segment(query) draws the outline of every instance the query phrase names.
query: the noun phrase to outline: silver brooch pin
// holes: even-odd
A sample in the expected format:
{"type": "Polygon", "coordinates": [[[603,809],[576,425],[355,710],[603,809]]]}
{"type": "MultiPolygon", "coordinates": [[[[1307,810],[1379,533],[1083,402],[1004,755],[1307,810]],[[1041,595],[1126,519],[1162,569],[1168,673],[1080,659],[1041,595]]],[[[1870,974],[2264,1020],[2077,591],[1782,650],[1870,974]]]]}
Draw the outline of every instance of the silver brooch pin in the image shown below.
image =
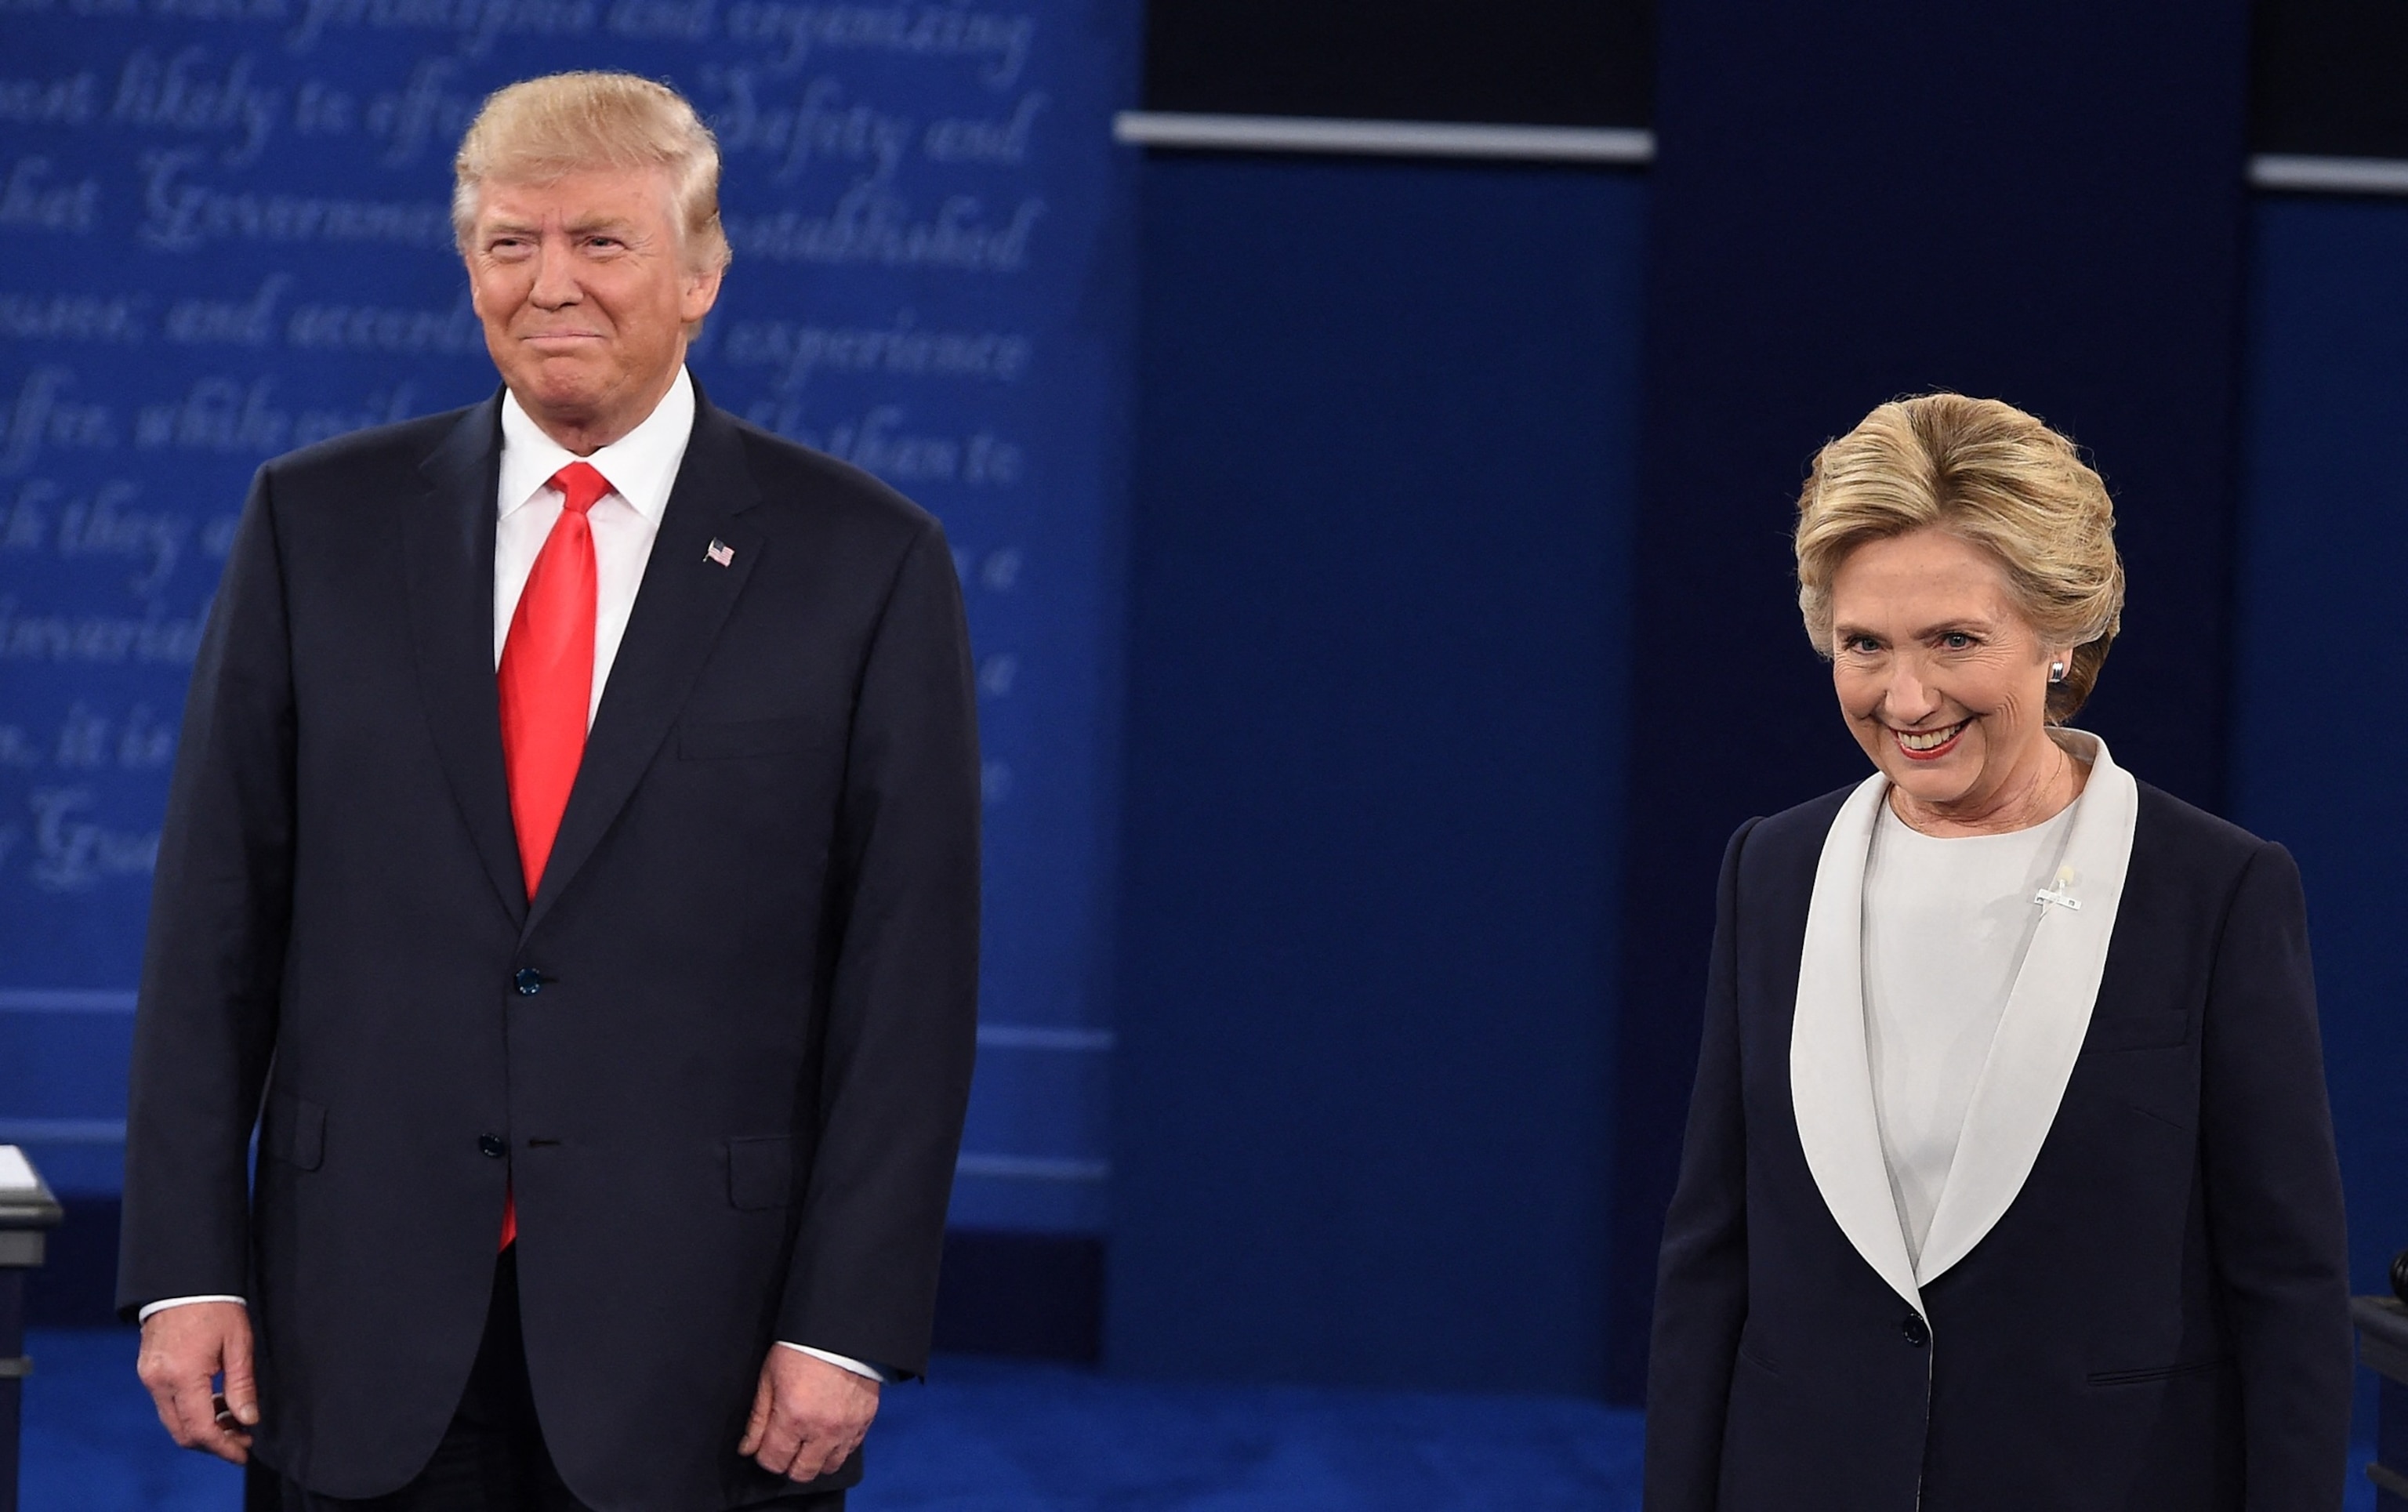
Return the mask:
{"type": "Polygon", "coordinates": [[[2079,900],[2071,895],[2071,888],[2076,877],[2071,866],[2061,866],[2057,875],[2055,887],[2038,892],[2032,901],[2039,906],[2056,905],[2078,912],[2083,906],[2079,900]]]}

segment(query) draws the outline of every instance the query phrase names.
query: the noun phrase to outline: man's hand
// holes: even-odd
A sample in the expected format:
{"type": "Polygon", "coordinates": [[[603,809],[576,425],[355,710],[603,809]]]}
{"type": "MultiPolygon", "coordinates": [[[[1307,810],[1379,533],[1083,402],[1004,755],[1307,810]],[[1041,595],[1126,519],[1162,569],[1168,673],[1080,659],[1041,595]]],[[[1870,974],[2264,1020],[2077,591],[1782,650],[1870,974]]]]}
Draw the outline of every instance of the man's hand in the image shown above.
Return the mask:
{"type": "Polygon", "coordinates": [[[748,1425],[738,1452],[752,1458],[764,1468],[800,1483],[837,1471],[861,1444],[880,1405],[881,1384],[782,1345],[772,1345],[765,1360],[748,1425]]]}
{"type": "Polygon", "coordinates": [[[210,1452],[236,1464],[246,1464],[251,1437],[248,1430],[260,1421],[252,1357],[253,1340],[247,1309],[236,1303],[205,1302],[180,1305],[155,1312],[142,1326],[136,1374],[152,1396],[160,1419],[179,1446],[210,1452]],[[213,1378],[222,1374],[222,1393],[213,1391],[213,1378]]]}

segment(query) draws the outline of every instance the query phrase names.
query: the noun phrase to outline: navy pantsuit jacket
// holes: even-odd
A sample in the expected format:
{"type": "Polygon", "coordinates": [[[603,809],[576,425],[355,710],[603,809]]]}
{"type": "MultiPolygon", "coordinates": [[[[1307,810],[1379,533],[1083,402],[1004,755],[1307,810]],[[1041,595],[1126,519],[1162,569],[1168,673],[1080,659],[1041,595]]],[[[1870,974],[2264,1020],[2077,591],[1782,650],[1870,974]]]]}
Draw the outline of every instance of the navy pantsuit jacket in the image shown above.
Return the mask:
{"type": "Polygon", "coordinates": [[[2287,853],[2143,784],[2137,787],[2126,877],[2086,1028],[2068,1041],[2061,1098],[2020,1187],[1988,1228],[1910,1304],[1843,1231],[1811,1163],[1793,1097],[1793,1023],[1817,863],[1849,793],[1836,793],[1742,828],[1724,862],[1700,1059],[1679,1182],[1662,1249],[1647,1398],[1646,1508],[1666,1512],[2333,1512],[2343,1494],[2352,1377],[2342,1198],[2322,1073],[2301,887],[2287,853]]]}
{"type": "Polygon", "coordinates": [[[569,1488],[603,1510],[728,1507],[794,1490],[735,1454],[766,1350],[786,1339],[915,1374],[927,1351],[943,1220],[974,1056],[979,798],[970,673],[954,563],[935,521],[867,476],[698,405],[693,430],[537,896],[525,895],[506,792],[493,651],[499,401],[351,435],[274,460],[256,477],[197,662],[159,858],[133,1063],[119,1304],[220,1292],[250,1298],[259,1354],[262,1460],[318,1492],[355,1499],[394,1491],[423,1466],[458,1405],[484,1324],[506,1191],[515,1189],[524,1353],[548,1445],[569,1488]]]}

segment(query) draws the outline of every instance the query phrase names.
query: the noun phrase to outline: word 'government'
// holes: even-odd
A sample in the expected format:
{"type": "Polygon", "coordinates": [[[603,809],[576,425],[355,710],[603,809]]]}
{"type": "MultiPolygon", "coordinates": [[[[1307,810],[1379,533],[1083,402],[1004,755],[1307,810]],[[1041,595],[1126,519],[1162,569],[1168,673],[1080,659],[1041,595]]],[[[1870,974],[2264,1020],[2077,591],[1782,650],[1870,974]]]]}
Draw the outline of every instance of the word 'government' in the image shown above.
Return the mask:
{"type": "Polygon", "coordinates": [[[239,239],[277,242],[338,241],[379,242],[448,250],[454,244],[449,205],[441,200],[397,202],[220,190],[184,178],[206,155],[196,149],[184,149],[144,154],[146,217],[136,233],[143,242],[164,250],[189,251],[218,240],[239,239]]]}

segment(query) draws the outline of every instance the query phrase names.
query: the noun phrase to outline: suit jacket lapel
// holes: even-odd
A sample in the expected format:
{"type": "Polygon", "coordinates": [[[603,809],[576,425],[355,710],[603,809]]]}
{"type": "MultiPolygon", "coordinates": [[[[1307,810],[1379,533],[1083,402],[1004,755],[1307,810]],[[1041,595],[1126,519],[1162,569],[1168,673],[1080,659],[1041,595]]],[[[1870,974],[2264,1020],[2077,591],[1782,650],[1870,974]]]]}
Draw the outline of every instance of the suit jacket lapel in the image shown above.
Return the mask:
{"type": "Polygon", "coordinates": [[[2128,870],[2138,813],[2137,783],[2112,762],[2103,742],[2086,734],[2067,731],[2062,741],[2078,753],[2093,747],[2090,777],[2074,809],[2064,863],[2053,890],[2080,907],[2044,904],[1971,1102],[1956,1154],[1920,1256],[1917,1279],[1928,1285],[1971,1251],[2011,1205],[2028,1178],[2057,1114],[2085,1037],[2102,979],[2128,870]]]}
{"type": "Polygon", "coordinates": [[[1866,1046],[1862,985],[1862,899],[1867,855],[1888,781],[1877,774],[1859,785],[1842,806],[1825,838],[1808,911],[1790,1047],[1790,1078],[1795,1120],[1810,1172],[1837,1224],[1866,1262],[1918,1313],[1922,1308],[1880,1137],[1866,1046]]]}
{"type": "Polygon", "coordinates": [[[412,639],[421,690],[436,748],[476,849],[512,922],[523,922],[527,905],[509,807],[501,740],[493,650],[496,497],[501,443],[498,390],[494,398],[467,411],[420,467],[427,492],[404,513],[404,548],[412,639]]]}
{"type": "Polygon", "coordinates": [[[624,634],[611,667],[568,802],[523,931],[532,933],[591,857],[660,748],[761,550],[763,538],[733,519],[760,497],[745,463],[742,439],[733,422],[709,404],[697,387],[695,421],[624,634]],[[714,542],[733,551],[724,564],[708,553],[714,542]]]}

